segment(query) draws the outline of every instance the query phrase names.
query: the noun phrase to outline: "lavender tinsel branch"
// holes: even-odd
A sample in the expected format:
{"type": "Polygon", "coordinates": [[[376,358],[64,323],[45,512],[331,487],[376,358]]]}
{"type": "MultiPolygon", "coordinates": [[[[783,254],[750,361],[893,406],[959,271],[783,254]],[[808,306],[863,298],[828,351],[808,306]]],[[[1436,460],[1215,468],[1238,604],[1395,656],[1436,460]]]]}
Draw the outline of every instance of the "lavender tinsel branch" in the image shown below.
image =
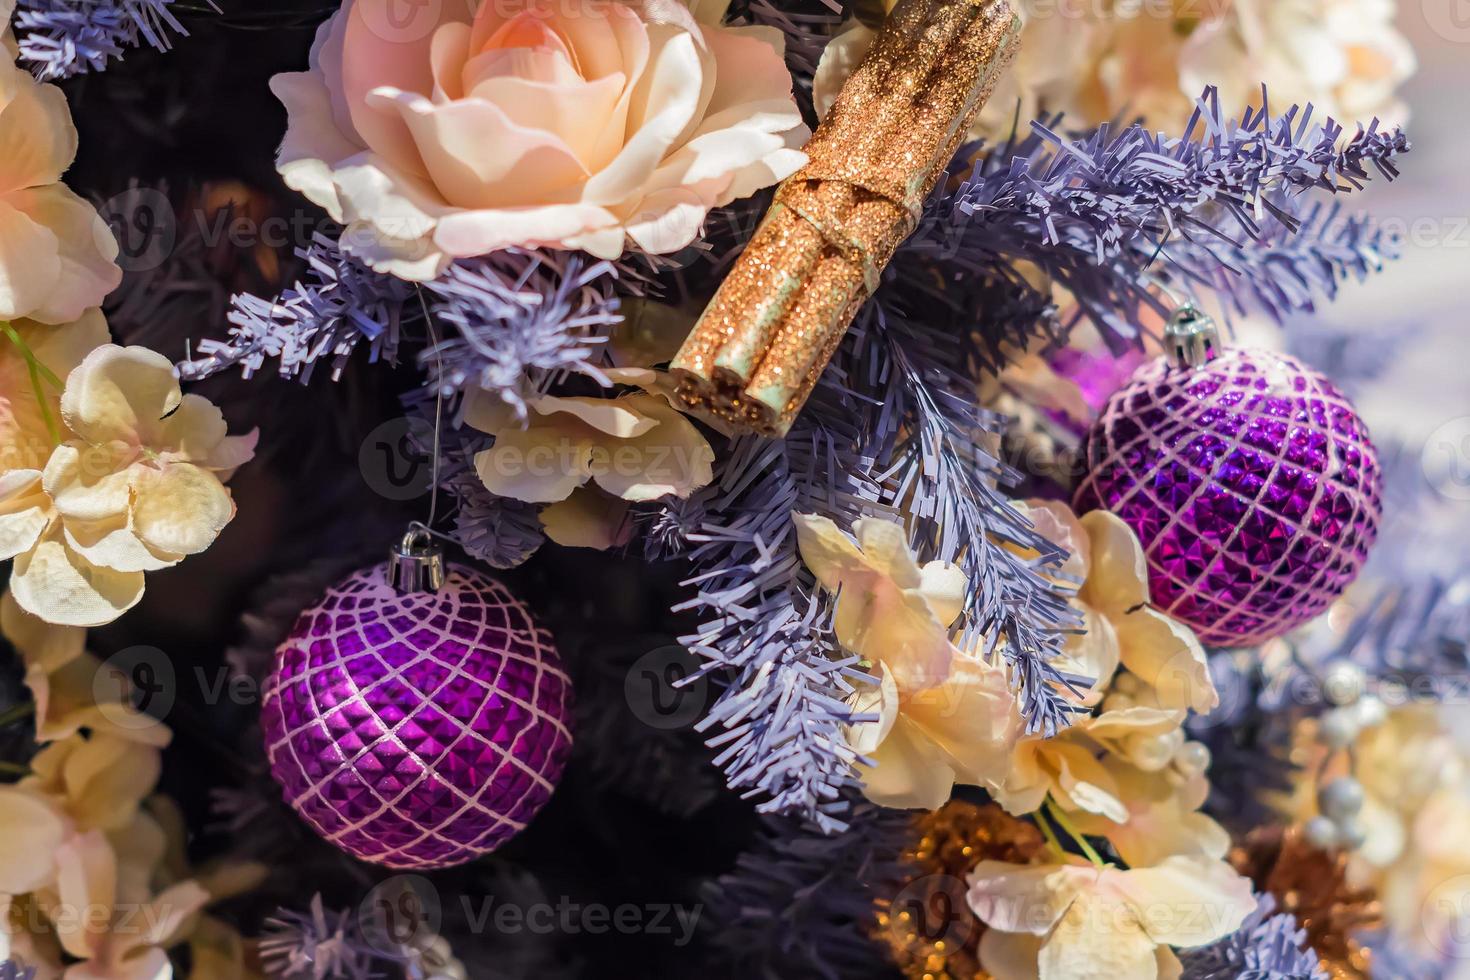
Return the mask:
{"type": "Polygon", "coordinates": [[[1307,933],[1290,914],[1276,911],[1275,897],[1265,894],[1258,897],[1257,906],[1236,932],[1208,946],[1184,951],[1181,955],[1184,980],[1327,980],[1328,973],[1307,941],[1307,933]]]}
{"type": "Polygon", "coordinates": [[[171,50],[173,33],[188,37],[187,30],[170,9],[175,0],[19,0],[14,18],[21,60],[28,63],[39,79],[51,81],[93,71],[104,71],[111,59],[122,59],[126,50],[145,43],[159,51],[171,50]]]}
{"type": "Polygon", "coordinates": [[[198,357],[178,365],[180,376],[191,381],[235,367],[248,378],[273,359],[281,376],[309,382],[320,359],[330,359],[332,376],[337,377],[360,345],[368,346],[371,360],[396,361],[403,322],[416,312],[409,304],[414,295],[413,286],[391,276],[377,274],[341,250],[337,241],[318,231],[309,246],[296,252],[306,267],[305,276],[272,300],[246,293],[235,295],[227,319],[230,324],[227,340],[205,339],[198,344],[198,357]]]}
{"type": "MultiPolygon", "coordinates": [[[[1187,286],[1221,293],[1238,308],[1256,308],[1279,318],[1311,306],[1313,294],[1331,294],[1342,277],[1367,274],[1391,249],[1391,243],[1362,219],[1340,222],[1335,212],[1298,212],[1297,198],[1308,190],[1342,192],[1361,189],[1374,172],[1390,180],[1397,175],[1396,158],[1411,147],[1401,131],[1380,131],[1376,120],[1349,137],[1332,119],[1314,125],[1311,105],[1273,116],[1268,109],[1251,110],[1237,123],[1225,116],[1213,88],[1203,95],[1183,137],[1171,137],[1136,124],[1118,129],[1106,125],[1078,140],[1059,134],[1060,117],[1031,123],[1030,132],[981,154],[955,192],[932,200],[929,218],[901,252],[890,277],[912,278],[912,261],[937,264],[945,273],[946,306],[973,310],[966,288],[994,281],[997,267],[1030,264],[1069,291],[1081,310],[1117,348],[1135,342],[1143,309],[1169,314],[1154,290],[1154,270],[1187,286]]],[[[1003,338],[989,337],[992,356],[999,359],[1003,338]]]]}

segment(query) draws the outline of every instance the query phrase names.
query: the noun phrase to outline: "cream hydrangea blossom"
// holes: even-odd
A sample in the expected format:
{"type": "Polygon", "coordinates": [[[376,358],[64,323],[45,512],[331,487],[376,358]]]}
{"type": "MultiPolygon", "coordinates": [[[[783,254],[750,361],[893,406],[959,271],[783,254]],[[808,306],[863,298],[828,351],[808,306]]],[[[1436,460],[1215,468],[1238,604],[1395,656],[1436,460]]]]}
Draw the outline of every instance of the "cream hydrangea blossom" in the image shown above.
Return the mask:
{"type": "Polygon", "coordinates": [[[30,73],[15,64],[13,57],[0,61],[0,321],[26,318],[45,323],[65,323],[78,319],[86,309],[96,306],[121,280],[121,270],[115,263],[118,247],[109,229],[93,207],[60,182],[62,174],[71,164],[77,151],[77,135],[64,94],[56,86],[37,82],[30,73]]]}
{"type": "Polygon", "coordinates": [[[713,449],[692,422],[659,395],[641,390],[614,398],[541,396],[529,402],[529,417],[522,421],[511,406],[480,391],[466,400],[465,423],[494,437],[493,445],[475,456],[476,471],[488,490],[503,497],[546,505],[540,515],[549,537],[562,545],[606,548],[617,541],[628,504],[670,496],[685,498],[712,480],[713,449]]]}
{"type": "MultiPolygon", "coordinates": [[[[1318,118],[1332,116],[1345,124],[1377,117],[1390,125],[1405,122],[1406,112],[1397,90],[1416,68],[1413,49],[1394,23],[1394,0],[1238,0],[1204,5],[1188,0],[1070,2],[1066,0],[1012,0],[1024,24],[1020,50],[976,120],[971,135],[996,140],[1007,138],[1018,118],[1021,126],[1045,114],[1064,113],[1070,125],[1089,128],[1120,117],[1141,117],[1152,127],[1181,131],[1206,85],[1218,86],[1226,111],[1235,114],[1260,103],[1261,84],[1267,85],[1274,105],[1314,103],[1318,118]]],[[[823,113],[877,33],[855,22],[829,42],[814,80],[814,100],[823,113]]]]}
{"type": "Polygon", "coordinates": [[[1180,977],[1181,966],[1171,947],[1191,948],[1209,944],[1235,931],[1256,906],[1251,883],[1222,861],[1176,855],[1151,866],[1122,869],[1112,866],[1099,867],[1068,855],[1052,863],[1025,865],[982,860],[968,878],[967,903],[987,928],[978,947],[981,965],[996,980],[1148,980],[1180,977]]]}
{"type": "Polygon", "coordinates": [[[938,561],[918,566],[901,523],[877,518],[861,518],[853,524],[854,541],[828,518],[816,515],[794,514],[793,519],[802,560],[824,588],[838,594],[833,626],[839,643],[850,652],[866,660],[883,665],[901,691],[914,692],[940,684],[949,677],[954,650],[949,637],[950,627],[964,608],[968,583],[958,566],[938,561]]]}
{"type": "Polygon", "coordinates": [[[885,806],[933,809],[947,801],[956,783],[991,786],[1003,778],[1020,725],[1005,669],[956,649],[948,636],[965,603],[969,584],[958,567],[940,561],[918,566],[901,524],[876,518],[863,518],[853,524],[854,541],[825,516],[794,514],[801,558],[824,588],[837,594],[833,631],[843,648],[867,661],[873,682],[856,690],[852,700],[853,713],[875,719],[850,726],[849,743],[872,764],[862,771],[862,790],[870,800],[885,806]]]}
{"type": "Polygon", "coordinates": [[[308,71],[276,76],[271,88],[287,107],[288,129],[277,160],[283,179],[347,225],[343,246],[378,270],[411,279],[432,279],[452,260],[518,245],[582,249],[604,258],[617,258],[629,241],[652,253],[670,253],[694,241],[709,210],[776,183],[802,166],[807,132],[794,101],[780,31],[760,26],[719,26],[726,4],[677,0],[521,0],[423,5],[403,19],[390,0],[349,0],[318,31],[308,71]]]}
{"type": "Polygon", "coordinates": [[[1208,754],[1199,745],[1187,742],[1182,726],[1190,710],[1206,713],[1219,704],[1202,647],[1189,629],[1149,607],[1146,566],[1141,546],[1132,531],[1115,515],[1097,510],[1078,520],[1064,504],[1032,501],[1025,509],[1038,530],[1071,553],[1066,565],[1055,574],[1059,583],[1077,582],[1076,600],[1086,632],[1070,641],[1060,668],[1092,680],[1087,690],[1066,693],[1091,710],[1055,737],[1026,736],[1016,744],[1008,773],[991,793],[1010,812],[1021,815],[1040,809],[1050,798],[1083,833],[1106,837],[1128,863],[1150,864],[1172,854],[1223,858],[1229,838],[1216,822],[1199,811],[1209,790],[1204,774],[1208,754]]]}
{"type": "Polygon", "coordinates": [[[52,623],[90,627],[109,622],[138,602],[144,591],[144,572],[171,566],[207,548],[236,512],[224,481],[253,456],[257,433],[230,438],[221,412],[200,395],[183,395],[167,359],[144,348],[104,345],[94,349],[68,377],[58,406],[66,438],[51,454],[40,479],[44,498],[28,497],[44,508],[44,522],[28,524],[25,535],[8,542],[6,551],[15,557],[10,589],[20,607],[52,623]]]}

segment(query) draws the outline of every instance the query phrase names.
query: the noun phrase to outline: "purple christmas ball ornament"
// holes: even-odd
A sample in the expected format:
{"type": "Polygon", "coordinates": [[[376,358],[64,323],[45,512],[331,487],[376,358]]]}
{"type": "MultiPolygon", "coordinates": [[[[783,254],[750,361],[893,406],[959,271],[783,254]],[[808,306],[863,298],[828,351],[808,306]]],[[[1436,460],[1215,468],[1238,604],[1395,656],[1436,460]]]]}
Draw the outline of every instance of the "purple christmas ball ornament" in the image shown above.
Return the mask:
{"type": "Polygon", "coordinates": [[[326,840],[362,860],[397,868],[439,868],[461,863],[491,851],[523,828],[551,797],[570,751],[571,686],[547,631],[536,624],[526,607],[500,583],[466,567],[451,564],[438,591],[403,594],[390,585],[383,564],[361,570],[330,589],[317,605],[304,611],[277,653],[276,667],[265,688],[261,719],[268,758],[288,803],[326,840]]]}
{"type": "Polygon", "coordinates": [[[1227,349],[1217,354],[1207,344],[1191,366],[1181,347],[1176,358],[1160,357],[1142,366],[1108,401],[1087,437],[1083,455],[1087,469],[1073,500],[1078,513],[1102,507],[1120,516],[1138,534],[1147,558],[1152,603],[1163,612],[1192,626],[1205,644],[1246,647],[1280,635],[1320,614],[1356,577],[1375,538],[1381,511],[1380,468],[1365,426],[1347,399],[1324,377],[1288,356],[1263,350],[1227,349]]]}

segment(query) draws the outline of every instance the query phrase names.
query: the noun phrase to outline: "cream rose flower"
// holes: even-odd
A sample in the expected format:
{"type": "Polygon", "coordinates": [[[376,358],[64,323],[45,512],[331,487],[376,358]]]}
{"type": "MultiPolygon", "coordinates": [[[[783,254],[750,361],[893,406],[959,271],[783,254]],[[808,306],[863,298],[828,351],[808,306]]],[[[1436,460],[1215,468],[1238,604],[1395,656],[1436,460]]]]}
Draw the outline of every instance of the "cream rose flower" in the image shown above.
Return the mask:
{"type": "Polygon", "coordinates": [[[93,207],[60,182],[76,155],[77,135],[65,97],[57,86],[39,83],[9,57],[0,61],[0,321],[27,318],[46,323],[64,323],[78,319],[88,307],[95,307],[121,280],[121,270],[115,263],[118,247],[109,229],[93,207]]]}
{"type": "Polygon", "coordinates": [[[1209,944],[1235,931],[1255,907],[1251,884],[1223,861],[1174,856],[1152,866],[1124,870],[1112,866],[1098,867],[1073,857],[1065,863],[1022,865],[982,860],[968,878],[967,903],[987,928],[978,949],[983,968],[997,980],[1146,980],[1178,977],[1182,967],[1170,947],[1191,948],[1209,944]]]}
{"type": "Polygon", "coordinates": [[[540,515],[549,537],[562,545],[606,548],[618,541],[628,504],[670,496],[685,498],[712,479],[713,450],[695,426],[659,395],[641,391],[614,398],[543,396],[529,402],[529,418],[521,422],[511,406],[479,393],[467,399],[465,423],[496,438],[492,446],[475,455],[476,471],[487,489],[496,495],[546,506],[540,515]]]}
{"type": "Polygon", "coordinates": [[[391,0],[349,0],[318,32],[307,72],[277,75],[271,86],[288,110],[289,125],[277,162],[285,181],[347,224],[344,246],[378,270],[418,281],[434,277],[450,260],[519,245],[582,249],[608,259],[622,254],[626,240],[656,254],[674,251],[694,241],[708,211],[787,177],[806,161],[799,148],[807,136],[793,99],[779,32],[766,27],[717,27],[723,4],[701,4],[698,18],[682,0],[507,0],[477,4],[454,2],[421,6],[406,21],[396,20],[391,0]]]}
{"type": "Polygon", "coordinates": [[[26,534],[6,544],[15,559],[10,586],[16,602],[29,613],[59,625],[90,626],[108,623],[138,602],[144,591],[144,572],[167,567],[206,549],[234,514],[234,503],[222,482],[253,455],[257,434],[229,438],[220,410],[198,395],[182,395],[167,358],[142,348],[105,345],[93,350],[68,377],[58,407],[67,439],[53,451],[42,474],[40,498],[32,485],[25,500],[44,508],[44,522],[27,524],[26,534]]]}
{"type": "Polygon", "coordinates": [[[794,514],[800,557],[823,587],[838,594],[833,627],[840,645],[863,659],[883,665],[901,691],[914,692],[942,683],[948,677],[955,652],[949,638],[950,628],[965,607],[967,579],[957,566],[937,561],[918,566],[901,523],[877,518],[861,518],[853,524],[854,542],[829,519],[816,515],[794,514]]]}

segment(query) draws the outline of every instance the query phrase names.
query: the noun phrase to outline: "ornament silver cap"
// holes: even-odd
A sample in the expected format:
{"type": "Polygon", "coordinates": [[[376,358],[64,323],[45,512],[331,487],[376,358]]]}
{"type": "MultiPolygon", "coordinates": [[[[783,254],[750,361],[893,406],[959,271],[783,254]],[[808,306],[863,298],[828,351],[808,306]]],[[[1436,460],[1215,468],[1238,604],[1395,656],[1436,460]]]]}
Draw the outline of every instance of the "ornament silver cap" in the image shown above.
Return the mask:
{"type": "Polygon", "coordinates": [[[427,528],[419,523],[411,526],[397,545],[390,550],[387,568],[387,578],[390,585],[397,591],[404,594],[437,592],[445,581],[443,552],[434,544],[427,528]]]}
{"type": "Polygon", "coordinates": [[[1166,354],[1174,367],[1197,367],[1214,359],[1218,354],[1221,346],[1219,328],[1213,319],[1189,303],[1184,303],[1172,316],[1164,331],[1164,345],[1166,354]]]}

